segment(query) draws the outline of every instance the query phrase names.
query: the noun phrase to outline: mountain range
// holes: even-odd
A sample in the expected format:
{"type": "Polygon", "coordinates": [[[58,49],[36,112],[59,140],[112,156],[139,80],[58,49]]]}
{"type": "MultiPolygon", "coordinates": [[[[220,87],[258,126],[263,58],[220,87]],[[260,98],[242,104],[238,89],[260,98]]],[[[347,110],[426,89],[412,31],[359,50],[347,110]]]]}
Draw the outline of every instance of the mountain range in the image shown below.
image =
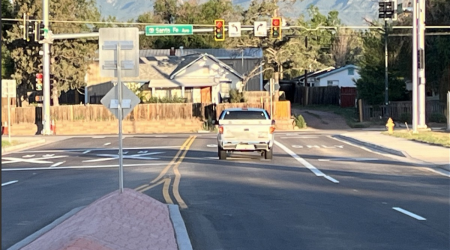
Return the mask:
{"type": "MultiPolygon", "coordinates": [[[[283,16],[295,18],[303,14],[308,21],[307,7],[312,4],[318,7],[319,11],[324,15],[327,15],[329,11],[337,10],[342,23],[348,26],[354,26],[365,25],[364,18],[371,20],[376,19],[378,14],[378,0],[305,0],[299,1],[292,5],[287,6],[281,2],[280,7],[283,16]]],[[[153,9],[154,0],[97,0],[97,5],[102,17],[113,16],[120,21],[126,21],[131,19],[135,20],[141,14],[152,11],[153,9]]],[[[234,5],[239,5],[246,9],[250,4],[252,0],[231,0],[234,5]]],[[[205,0],[200,0],[200,3],[207,1],[205,0]]],[[[404,0],[396,0],[400,2],[404,0]]]]}

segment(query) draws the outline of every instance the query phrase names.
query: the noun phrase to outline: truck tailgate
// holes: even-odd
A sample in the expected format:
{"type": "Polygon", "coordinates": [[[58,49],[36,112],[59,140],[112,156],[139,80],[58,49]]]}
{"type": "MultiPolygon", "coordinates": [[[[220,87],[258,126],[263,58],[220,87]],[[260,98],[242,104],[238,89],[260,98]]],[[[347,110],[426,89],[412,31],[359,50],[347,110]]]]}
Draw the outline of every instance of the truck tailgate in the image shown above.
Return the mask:
{"type": "Polygon", "coordinates": [[[223,125],[224,129],[222,136],[224,141],[244,142],[261,142],[270,140],[270,134],[271,120],[221,120],[220,124],[223,125]]]}

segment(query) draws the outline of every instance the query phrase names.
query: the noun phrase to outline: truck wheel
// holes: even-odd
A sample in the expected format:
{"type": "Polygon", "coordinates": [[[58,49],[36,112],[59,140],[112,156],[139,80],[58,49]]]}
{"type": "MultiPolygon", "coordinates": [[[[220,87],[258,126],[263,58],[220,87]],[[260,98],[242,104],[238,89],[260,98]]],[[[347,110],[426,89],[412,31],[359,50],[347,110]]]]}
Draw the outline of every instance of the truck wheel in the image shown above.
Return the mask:
{"type": "Polygon", "coordinates": [[[226,160],[227,154],[227,152],[219,147],[218,150],[218,155],[220,160],[226,160]]]}
{"type": "Polygon", "coordinates": [[[265,159],[272,159],[273,157],[273,148],[268,149],[270,150],[265,151],[264,155],[265,157],[265,159]]]}

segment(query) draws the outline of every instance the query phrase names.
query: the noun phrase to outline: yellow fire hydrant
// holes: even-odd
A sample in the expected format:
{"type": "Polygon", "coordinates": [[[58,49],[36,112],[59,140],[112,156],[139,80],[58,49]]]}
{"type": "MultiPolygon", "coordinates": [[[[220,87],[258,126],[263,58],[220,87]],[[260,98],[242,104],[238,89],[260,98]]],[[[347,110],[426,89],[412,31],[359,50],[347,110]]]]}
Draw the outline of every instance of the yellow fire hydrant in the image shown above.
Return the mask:
{"type": "Polygon", "coordinates": [[[387,122],[386,126],[388,129],[388,133],[391,134],[393,133],[393,130],[395,125],[392,119],[393,118],[389,118],[387,122]]]}

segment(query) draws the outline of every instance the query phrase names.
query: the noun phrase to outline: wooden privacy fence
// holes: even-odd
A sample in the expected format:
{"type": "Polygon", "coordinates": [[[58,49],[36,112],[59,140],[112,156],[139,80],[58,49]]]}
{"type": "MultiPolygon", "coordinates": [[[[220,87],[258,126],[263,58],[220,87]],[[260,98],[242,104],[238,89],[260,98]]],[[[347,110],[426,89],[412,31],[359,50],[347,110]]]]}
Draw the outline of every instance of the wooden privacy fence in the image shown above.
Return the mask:
{"type": "MultiPolygon", "coordinates": [[[[137,105],[134,109],[124,120],[133,121],[158,120],[167,120],[190,119],[198,118],[201,119],[207,119],[219,114],[224,108],[233,107],[257,107],[264,108],[270,112],[270,102],[264,103],[224,103],[216,105],[208,103],[161,103],[141,104],[137,105]]],[[[102,105],[78,105],[56,106],[50,107],[51,120],[59,121],[113,121],[117,119],[107,108],[102,105]]],[[[11,109],[11,124],[26,123],[37,123],[40,118],[42,111],[42,107],[15,107],[11,109]]],[[[282,101],[280,102],[273,102],[274,108],[275,119],[290,119],[290,101],[282,101]]],[[[2,124],[8,120],[7,113],[7,108],[2,108],[2,124]]]]}
{"type": "MultiPolygon", "coordinates": [[[[270,113],[271,111],[270,102],[265,102],[261,103],[222,103],[217,105],[216,110],[216,116],[217,118],[224,109],[233,108],[241,108],[245,107],[252,108],[263,108],[270,113]]],[[[274,114],[273,116],[271,115],[272,118],[277,119],[290,119],[291,117],[291,106],[290,101],[280,101],[276,102],[273,102],[273,106],[274,114]]]]}
{"type": "Polygon", "coordinates": [[[340,90],[339,86],[312,87],[296,86],[295,88],[294,103],[300,103],[303,105],[339,105],[340,94],[340,90]]]}

